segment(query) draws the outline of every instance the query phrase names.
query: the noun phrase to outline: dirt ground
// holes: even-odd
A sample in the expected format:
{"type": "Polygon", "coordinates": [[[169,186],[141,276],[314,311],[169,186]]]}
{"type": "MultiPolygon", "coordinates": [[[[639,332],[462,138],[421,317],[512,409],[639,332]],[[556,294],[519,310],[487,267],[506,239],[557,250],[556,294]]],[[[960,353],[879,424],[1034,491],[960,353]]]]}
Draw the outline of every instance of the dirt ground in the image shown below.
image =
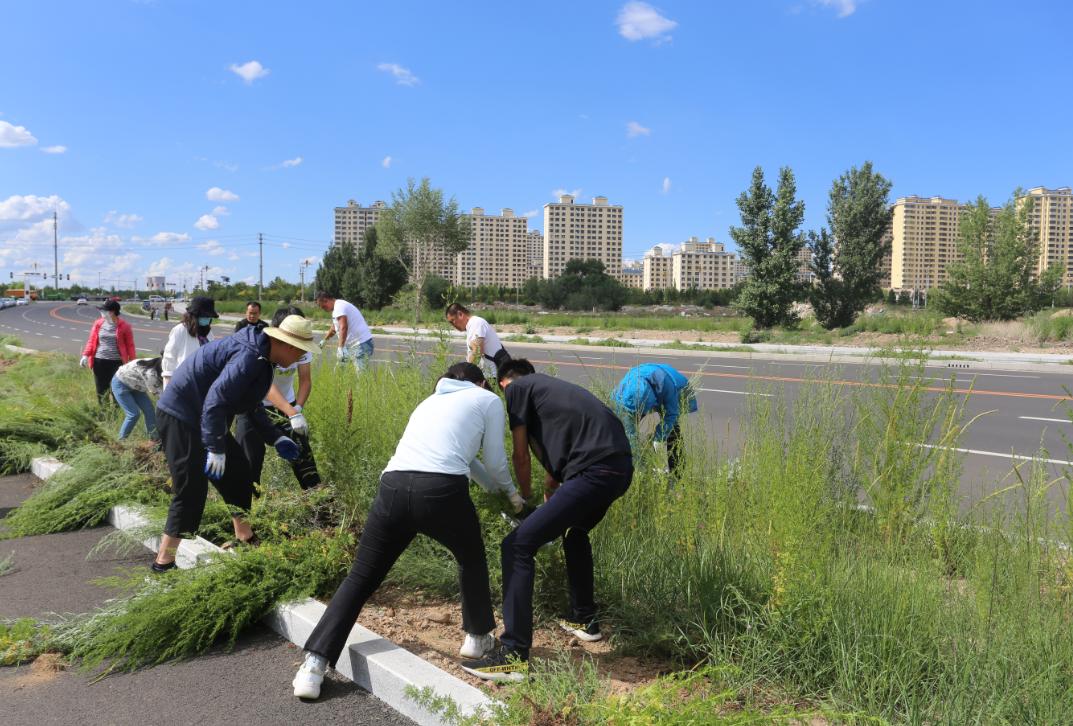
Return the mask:
{"type": "MultiPolygon", "coordinates": [[[[461,614],[457,604],[426,600],[420,594],[404,592],[396,588],[384,588],[373,597],[358,618],[358,623],[469,683],[495,692],[499,687],[471,676],[460,669],[458,651],[464,636],[461,626],[461,614]]],[[[583,642],[563,631],[554,623],[537,624],[531,656],[535,659],[552,658],[565,650],[578,659],[588,656],[592,658],[601,676],[609,679],[613,692],[626,692],[649,683],[659,676],[678,670],[669,662],[614,654],[608,640],[614,633],[608,625],[603,627],[604,639],[594,643],[583,642]]]]}

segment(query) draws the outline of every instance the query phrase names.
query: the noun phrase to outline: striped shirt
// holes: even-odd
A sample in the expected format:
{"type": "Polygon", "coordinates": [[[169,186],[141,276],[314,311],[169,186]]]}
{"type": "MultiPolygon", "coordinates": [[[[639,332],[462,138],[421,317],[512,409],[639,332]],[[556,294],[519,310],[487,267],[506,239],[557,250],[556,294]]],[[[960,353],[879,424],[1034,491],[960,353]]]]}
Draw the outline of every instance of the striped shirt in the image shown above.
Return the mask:
{"type": "Polygon", "coordinates": [[[117,325],[106,320],[99,329],[98,334],[98,345],[94,356],[99,359],[120,361],[122,358],[118,347],[117,336],[117,325]]]}

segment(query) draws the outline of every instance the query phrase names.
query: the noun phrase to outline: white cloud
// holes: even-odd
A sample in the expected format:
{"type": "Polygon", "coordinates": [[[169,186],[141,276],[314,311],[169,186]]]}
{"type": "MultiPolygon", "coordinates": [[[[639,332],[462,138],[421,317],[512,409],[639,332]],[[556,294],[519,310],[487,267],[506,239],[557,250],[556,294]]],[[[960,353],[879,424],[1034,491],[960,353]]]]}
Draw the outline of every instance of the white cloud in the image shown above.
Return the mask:
{"type": "Polygon", "coordinates": [[[239,200],[239,196],[233,192],[229,190],[214,186],[206,191],[206,197],[209,201],[226,202],[235,202],[239,200]]]}
{"type": "Polygon", "coordinates": [[[523,216],[527,218],[531,218],[535,217],[539,214],[539,210],[529,210],[524,212],[523,216]]]}
{"type": "Polygon", "coordinates": [[[233,252],[229,252],[226,258],[230,261],[237,261],[240,259],[239,255],[238,255],[233,252]]]}
{"type": "Polygon", "coordinates": [[[194,224],[195,228],[203,231],[219,229],[219,221],[213,214],[202,214],[194,224]]]}
{"type": "Polygon", "coordinates": [[[268,75],[271,71],[256,60],[252,60],[242,64],[233,64],[228,68],[242,79],[248,86],[255,81],[268,75]]]}
{"type": "Polygon", "coordinates": [[[284,249],[289,249],[292,245],[288,242],[283,242],[280,246],[284,249]]]}
{"type": "Polygon", "coordinates": [[[229,209],[225,206],[217,206],[212,210],[211,214],[215,216],[225,216],[229,215],[229,209]]]}
{"type": "Polygon", "coordinates": [[[835,9],[838,17],[841,18],[847,17],[856,11],[858,4],[858,0],[814,0],[815,3],[823,7],[835,9]]]}
{"type": "Polygon", "coordinates": [[[204,251],[211,256],[217,256],[225,254],[226,251],[220,243],[216,240],[207,240],[206,242],[197,246],[197,248],[204,251]]]}
{"type": "Polygon", "coordinates": [[[22,126],[17,126],[5,121],[0,120],[0,148],[11,148],[36,145],[38,141],[26,127],[22,126]]]}
{"type": "Polygon", "coordinates": [[[564,188],[558,188],[551,192],[553,198],[557,201],[560,196],[569,195],[576,199],[581,196],[582,188],[577,188],[572,190],[568,190],[564,188]]]}
{"type": "MultiPolygon", "coordinates": [[[[60,241],[63,267],[68,268],[89,263],[94,269],[103,271],[110,265],[114,264],[113,257],[125,247],[124,240],[118,235],[109,232],[106,228],[98,227],[90,230],[89,234],[85,235],[63,237],[60,241]],[[108,265],[102,264],[107,261],[108,265]]],[[[131,252],[126,252],[126,256],[138,254],[131,252]]]]}
{"type": "Polygon", "coordinates": [[[63,145],[52,145],[54,146],[43,147],[39,150],[47,154],[55,154],[53,155],[63,154],[67,152],[67,147],[63,145]]]}
{"type": "Polygon", "coordinates": [[[111,210],[104,216],[103,223],[122,228],[131,228],[144,219],[141,216],[136,214],[120,214],[115,210],[111,210]]]}
{"type": "Polygon", "coordinates": [[[630,41],[638,41],[651,38],[657,42],[664,42],[672,39],[667,33],[677,27],[678,23],[663,16],[653,7],[644,2],[628,2],[620,9],[616,21],[620,35],[630,41]]]}
{"type": "Polygon", "coordinates": [[[153,245],[172,245],[190,241],[190,237],[187,233],[159,232],[147,240],[143,238],[132,238],[132,241],[141,242],[153,245]]]}
{"type": "Polygon", "coordinates": [[[420,79],[413,74],[410,70],[396,63],[381,63],[376,66],[378,70],[391,74],[395,79],[397,84],[411,87],[420,83],[420,79]]]}
{"type": "Polygon", "coordinates": [[[651,135],[651,129],[642,125],[635,121],[629,121],[626,126],[626,132],[627,138],[635,138],[641,136],[647,136],[651,135]]]}
{"type": "Polygon", "coordinates": [[[285,160],[279,165],[283,168],[291,168],[299,166],[303,163],[303,157],[299,156],[292,159],[285,160]]]}
{"type": "Polygon", "coordinates": [[[381,163],[382,167],[386,169],[390,168],[392,161],[392,157],[389,155],[385,156],[381,163]]]}
{"type": "Polygon", "coordinates": [[[13,195],[4,200],[0,200],[0,222],[12,222],[27,221],[46,216],[51,216],[52,211],[58,211],[63,216],[71,210],[68,203],[57,195],[45,197],[33,195],[13,195]]]}
{"type": "Polygon", "coordinates": [[[662,192],[664,195],[668,194],[671,188],[671,181],[669,177],[664,177],[662,184],[662,192]]]}

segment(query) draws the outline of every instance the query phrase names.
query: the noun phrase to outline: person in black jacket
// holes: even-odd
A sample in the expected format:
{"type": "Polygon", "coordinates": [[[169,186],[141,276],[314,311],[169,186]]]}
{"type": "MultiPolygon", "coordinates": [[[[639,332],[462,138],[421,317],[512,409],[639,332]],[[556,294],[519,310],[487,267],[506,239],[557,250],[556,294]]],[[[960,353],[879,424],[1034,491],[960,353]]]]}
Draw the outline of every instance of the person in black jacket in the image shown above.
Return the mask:
{"type": "Polygon", "coordinates": [[[256,301],[248,301],[246,308],[245,317],[237,322],[234,327],[236,333],[249,326],[253,326],[259,331],[268,326],[268,323],[261,319],[261,314],[262,310],[260,302],[256,301]]]}
{"type": "Polygon", "coordinates": [[[151,569],[158,573],[172,568],[180,541],[198,530],[203,512],[210,479],[231,510],[235,536],[242,543],[256,544],[256,538],[243,515],[252,502],[253,486],[249,465],[240,447],[229,431],[230,420],[239,413],[247,414],[264,439],[283,459],[294,460],[300,453],[295,441],[281,434],[266,416],[262,403],[273,379],[273,365],[288,366],[315,348],[310,322],[294,315],[284,320],[282,327],[259,331],[253,326],[225,338],[205,344],[179,366],[158,402],[158,428],[172,480],[173,495],[159,551],[151,569]]]}

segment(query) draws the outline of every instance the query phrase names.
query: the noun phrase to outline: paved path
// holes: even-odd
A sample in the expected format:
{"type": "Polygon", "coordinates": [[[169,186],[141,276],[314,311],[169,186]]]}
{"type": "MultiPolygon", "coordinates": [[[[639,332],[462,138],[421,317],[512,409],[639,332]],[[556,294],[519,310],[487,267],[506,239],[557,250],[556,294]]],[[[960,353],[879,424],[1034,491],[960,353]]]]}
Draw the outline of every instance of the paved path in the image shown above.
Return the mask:
{"type": "MultiPolygon", "coordinates": [[[[140,726],[147,724],[190,725],[319,724],[368,724],[378,726],[405,726],[413,723],[353,684],[332,674],[326,682],[321,700],[305,704],[292,697],[290,682],[301,658],[301,650],[260,626],[241,637],[232,651],[218,648],[198,658],[130,673],[115,674],[98,681],[77,671],[55,671],[30,665],[0,669],[0,722],[5,726],[35,726],[105,724],[140,726]]],[[[0,541],[0,559],[14,552],[14,571],[0,577],[0,619],[29,616],[47,618],[53,613],[73,613],[89,611],[115,594],[92,581],[132,567],[147,568],[152,556],[144,548],[85,559],[89,549],[114,529],[102,527],[76,532],[0,541]]],[[[17,505],[38,485],[32,476],[0,477],[0,513],[17,505]]]]}
{"type": "MultiPolygon", "coordinates": [[[[1073,460],[1067,439],[1073,437],[1073,424],[1067,414],[1073,382],[1073,368],[1055,366],[1053,371],[1039,366],[976,369],[964,361],[936,361],[923,369],[922,382],[938,391],[950,382],[967,396],[966,416],[978,417],[958,445],[965,457],[962,492],[971,504],[1012,482],[1000,483],[1022,457],[1032,457],[1045,448],[1051,474],[1058,478],[1073,460]]],[[[703,423],[706,435],[721,447],[732,452],[738,446],[737,423],[750,399],[781,392],[792,402],[818,380],[839,380],[858,391],[881,383],[884,373],[881,365],[839,362],[821,363],[793,360],[791,356],[758,357],[747,353],[700,353],[689,351],[612,350],[596,346],[532,345],[506,342],[515,356],[528,356],[540,367],[555,366],[560,377],[593,386],[610,388],[629,367],[645,361],[664,361],[699,380],[700,413],[690,420],[703,423]]],[[[40,303],[0,311],[0,334],[18,335],[27,347],[77,354],[97,313],[95,307],[61,303],[40,303]]],[[[132,318],[137,348],[146,354],[160,350],[173,323],[132,318]]],[[[377,359],[384,360],[406,355],[415,348],[406,340],[396,336],[376,336],[377,359]]],[[[425,340],[415,345],[421,359],[431,360],[435,343],[425,340]]],[[[1065,506],[1064,485],[1051,489],[1054,506],[1065,506]]],[[[452,338],[452,350],[462,355],[462,342],[452,338]]],[[[231,323],[215,326],[219,334],[231,330],[231,323]]]]}

